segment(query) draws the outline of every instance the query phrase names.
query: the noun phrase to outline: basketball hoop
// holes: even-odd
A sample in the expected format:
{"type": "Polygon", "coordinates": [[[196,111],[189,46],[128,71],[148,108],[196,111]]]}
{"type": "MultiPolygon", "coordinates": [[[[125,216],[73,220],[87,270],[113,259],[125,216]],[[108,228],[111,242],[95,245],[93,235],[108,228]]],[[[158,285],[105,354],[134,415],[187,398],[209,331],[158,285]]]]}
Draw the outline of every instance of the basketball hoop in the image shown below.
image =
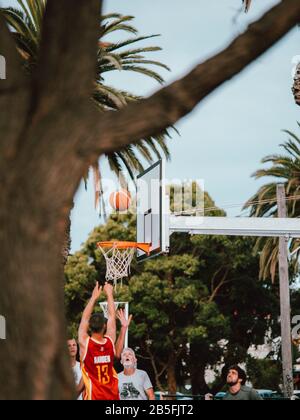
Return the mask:
{"type": "Polygon", "coordinates": [[[130,267],[134,256],[134,252],[139,249],[148,254],[150,253],[150,244],[133,242],[115,241],[111,242],[99,242],[97,245],[106,259],[107,269],[106,276],[106,280],[114,283],[115,287],[116,287],[118,280],[122,280],[130,275],[130,267]]]}
{"type": "MultiPolygon", "coordinates": [[[[129,302],[115,302],[115,309],[117,312],[119,308],[120,309],[124,308],[126,321],[127,320],[129,319],[129,302]]],[[[108,308],[108,302],[106,301],[107,302],[102,302],[101,301],[100,306],[103,312],[105,318],[106,318],[107,321],[109,317],[108,308]]],[[[128,330],[127,328],[125,339],[125,348],[128,348],[129,346],[129,335],[128,330]]]]}
{"type": "MultiPolygon", "coordinates": [[[[105,318],[107,319],[109,318],[108,307],[108,302],[102,302],[101,301],[100,306],[103,312],[105,318]]],[[[115,308],[116,312],[118,310],[120,305],[124,305],[126,303],[124,302],[115,302],[115,308]]]]}

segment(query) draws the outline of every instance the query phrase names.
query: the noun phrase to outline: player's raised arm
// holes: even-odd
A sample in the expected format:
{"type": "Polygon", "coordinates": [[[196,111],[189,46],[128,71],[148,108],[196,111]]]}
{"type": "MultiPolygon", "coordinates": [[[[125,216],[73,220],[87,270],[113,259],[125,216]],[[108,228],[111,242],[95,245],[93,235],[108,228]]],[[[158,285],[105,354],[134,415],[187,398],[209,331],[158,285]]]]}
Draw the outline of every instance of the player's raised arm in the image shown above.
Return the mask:
{"type": "Polygon", "coordinates": [[[114,299],[113,292],[114,290],[112,285],[108,283],[106,283],[103,289],[107,297],[108,307],[108,313],[107,330],[107,334],[115,344],[116,341],[116,312],[114,299]]]}
{"type": "Polygon", "coordinates": [[[130,315],[128,319],[127,319],[125,315],[125,311],[122,309],[118,311],[117,312],[117,317],[119,320],[121,324],[121,330],[116,345],[116,352],[115,356],[117,359],[121,359],[121,355],[124,348],[127,331],[129,327],[132,320],[132,315],[130,315]]]}
{"type": "Polygon", "coordinates": [[[95,306],[98,299],[99,299],[102,292],[102,286],[99,286],[99,283],[97,282],[95,287],[91,298],[88,304],[83,313],[78,333],[78,338],[80,347],[80,351],[81,355],[84,354],[86,347],[88,337],[89,323],[95,306]]]}

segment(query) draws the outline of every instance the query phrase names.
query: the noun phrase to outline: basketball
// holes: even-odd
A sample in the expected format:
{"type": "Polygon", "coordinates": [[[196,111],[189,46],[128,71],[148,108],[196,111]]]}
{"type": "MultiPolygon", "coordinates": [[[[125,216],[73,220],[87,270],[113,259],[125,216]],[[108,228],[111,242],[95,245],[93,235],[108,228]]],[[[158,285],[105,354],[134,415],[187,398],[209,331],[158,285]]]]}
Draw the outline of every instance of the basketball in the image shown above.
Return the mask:
{"type": "Polygon", "coordinates": [[[131,195],[129,191],[128,190],[122,189],[122,190],[115,192],[113,192],[110,196],[110,197],[109,201],[112,208],[117,211],[127,211],[131,203],[131,195]]]}

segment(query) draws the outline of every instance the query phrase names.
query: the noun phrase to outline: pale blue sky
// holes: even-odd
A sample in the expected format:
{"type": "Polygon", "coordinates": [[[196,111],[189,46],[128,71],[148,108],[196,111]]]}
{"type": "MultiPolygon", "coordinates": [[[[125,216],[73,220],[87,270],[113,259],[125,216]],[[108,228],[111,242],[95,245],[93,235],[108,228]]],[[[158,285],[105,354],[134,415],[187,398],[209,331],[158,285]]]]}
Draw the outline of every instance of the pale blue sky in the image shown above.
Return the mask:
{"type": "MultiPolygon", "coordinates": [[[[173,160],[167,165],[167,178],[204,178],[206,189],[219,205],[244,202],[255,192],[260,184],[249,177],[259,166],[260,160],[266,155],[279,152],[278,147],[287,137],[280,131],[285,128],[297,131],[297,120],[300,120],[299,107],[295,106],[291,92],[292,80],[292,58],[300,53],[300,31],[296,27],[292,32],[262,57],[231,81],[224,85],[199,105],[195,111],[177,125],[182,137],[175,136],[169,144],[173,160]]],[[[161,33],[161,37],[143,45],[157,44],[163,47],[163,52],[152,55],[171,67],[172,73],[164,73],[166,80],[170,82],[186,73],[193,66],[221,49],[246,26],[248,22],[257,18],[267,9],[280,1],[276,0],[254,0],[252,10],[247,16],[241,13],[236,24],[234,19],[241,4],[241,0],[150,0],[106,0],[106,11],[133,15],[136,17],[135,24],[142,34],[161,33]]],[[[72,216],[72,251],[77,250],[87,238],[89,233],[100,221],[94,209],[92,184],[89,184],[87,193],[81,185],[76,197],[76,203],[72,216]]],[[[139,94],[147,95],[157,89],[157,84],[139,75],[125,76],[117,72],[106,81],[116,86],[125,88],[139,94]]],[[[104,176],[110,176],[109,169],[104,164],[104,176]]],[[[229,214],[236,215],[240,213],[237,209],[229,214]]],[[[10,3],[3,0],[2,5],[10,3]]]]}

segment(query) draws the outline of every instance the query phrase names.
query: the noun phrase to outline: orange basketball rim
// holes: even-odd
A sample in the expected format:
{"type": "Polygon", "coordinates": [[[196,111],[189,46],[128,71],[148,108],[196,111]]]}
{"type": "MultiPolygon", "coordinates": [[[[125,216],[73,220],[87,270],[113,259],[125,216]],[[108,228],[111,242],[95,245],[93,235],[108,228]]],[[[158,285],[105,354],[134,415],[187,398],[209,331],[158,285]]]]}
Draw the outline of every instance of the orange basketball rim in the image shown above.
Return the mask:
{"type": "Polygon", "coordinates": [[[103,242],[98,242],[97,244],[98,248],[113,248],[121,250],[130,249],[138,249],[144,252],[149,255],[150,253],[151,244],[145,243],[132,242],[124,241],[105,241],[103,242]]]}

